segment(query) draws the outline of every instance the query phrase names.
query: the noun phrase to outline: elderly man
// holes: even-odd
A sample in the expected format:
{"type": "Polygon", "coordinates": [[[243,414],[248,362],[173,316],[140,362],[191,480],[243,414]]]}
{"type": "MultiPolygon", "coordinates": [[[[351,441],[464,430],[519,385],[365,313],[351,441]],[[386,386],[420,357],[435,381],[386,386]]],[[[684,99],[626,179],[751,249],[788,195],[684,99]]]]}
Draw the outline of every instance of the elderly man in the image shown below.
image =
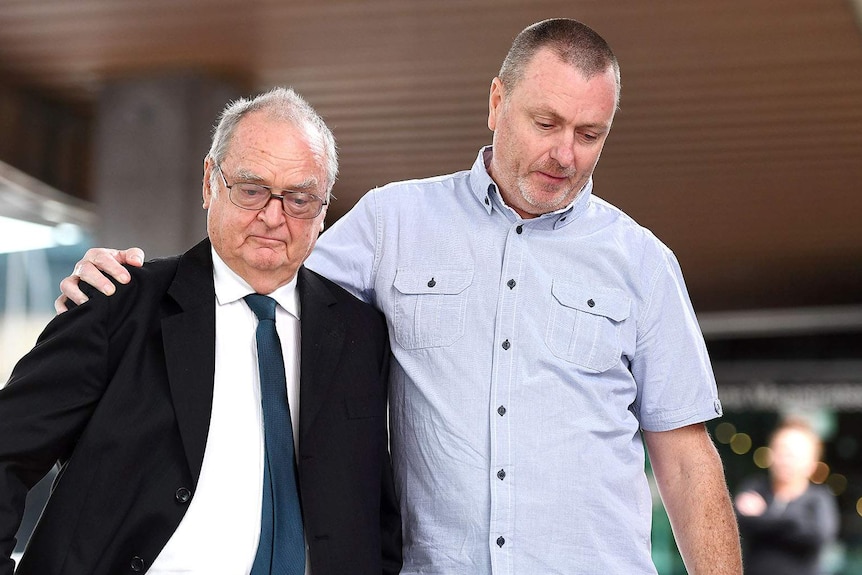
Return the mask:
{"type": "MultiPolygon", "coordinates": [[[[593,195],[592,174],[609,133],[619,101],[620,85],[618,61],[605,41],[589,27],[568,18],[536,23],[519,33],[490,89],[488,126],[493,132],[493,145],[482,149],[471,169],[446,176],[391,184],[370,192],[322,237],[308,265],[382,310],[388,320],[394,362],[390,394],[394,468],[404,523],[404,575],[596,574],[655,574],[650,555],[651,497],[645,473],[644,442],[688,572],[696,575],[741,574],[738,534],[720,460],[703,423],[722,414],[711,366],[675,257],[658,239],[615,207],[593,195]]],[[[74,285],[78,275],[97,286],[107,285],[93,264],[124,274],[106,251],[90,251],[62,287],[74,302],[83,298],[74,285]]],[[[141,255],[135,249],[118,257],[141,255]]]]}
{"type": "Polygon", "coordinates": [[[112,299],[100,296],[55,319],[42,334],[36,347],[20,361],[0,396],[0,573],[12,574],[11,554],[27,491],[58,461],[61,466],[57,483],[18,568],[17,574],[215,573],[296,574],[332,575],[397,573],[401,565],[400,520],[394,494],[385,420],[389,357],[385,320],[379,313],[324,278],[302,267],[320,232],[338,163],[332,134],[311,107],[291,90],[277,89],[253,99],[237,101],[225,109],[204,164],[203,204],[207,212],[208,238],[181,256],[146,263],[112,299]]]}

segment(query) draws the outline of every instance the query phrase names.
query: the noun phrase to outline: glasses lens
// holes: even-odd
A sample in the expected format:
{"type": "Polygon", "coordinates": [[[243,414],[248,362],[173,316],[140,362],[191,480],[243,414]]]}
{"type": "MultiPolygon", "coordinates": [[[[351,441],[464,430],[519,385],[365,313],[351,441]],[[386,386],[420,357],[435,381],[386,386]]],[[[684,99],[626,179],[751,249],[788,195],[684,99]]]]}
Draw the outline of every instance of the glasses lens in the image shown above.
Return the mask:
{"type": "Polygon", "coordinates": [[[322,201],[317,197],[313,195],[301,192],[286,192],[283,198],[283,208],[288,215],[299,218],[314,218],[320,213],[322,206],[322,201]]]}
{"type": "Polygon", "coordinates": [[[257,185],[245,183],[239,183],[230,188],[231,197],[238,206],[248,209],[259,209],[264,207],[270,198],[270,193],[268,189],[257,185]]]}
{"type": "Polygon", "coordinates": [[[301,192],[295,192],[285,191],[282,196],[272,193],[268,187],[250,183],[237,183],[228,187],[231,201],[240,208],[251,210],[264,209],[273,196],[282,201],[283,209],[288,216],[303,219],[312,219],[318,216],[322,210],[324,203],[320,198],[312,194],[301,192]]]}

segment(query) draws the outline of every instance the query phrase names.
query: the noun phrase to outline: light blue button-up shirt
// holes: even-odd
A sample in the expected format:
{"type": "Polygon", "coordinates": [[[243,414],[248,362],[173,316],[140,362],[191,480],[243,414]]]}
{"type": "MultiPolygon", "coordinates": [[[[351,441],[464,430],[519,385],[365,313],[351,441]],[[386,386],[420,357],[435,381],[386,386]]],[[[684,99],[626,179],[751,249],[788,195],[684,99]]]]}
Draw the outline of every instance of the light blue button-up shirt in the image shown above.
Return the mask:
{"type": "Polygon", "coordinates": [[[390,406],[393,458],[404,527],[404,574],[478,575],[575,574],[639,575],[656,573],[650,555],[651,496],[644,470],[644,451],[640,430],[663,431],[714,418],[721,410],[707,353],[674,255],[653,235],[615,207],[592,195],[591,180],[568,208],[525,221],[503,203],[485,167],[492,149],[484,148],[469,172],[391,184],[367,193],[350,212],[321,237],[307,265],[381,309],[387,317],[394,361],[391,377],[390,406]]]}

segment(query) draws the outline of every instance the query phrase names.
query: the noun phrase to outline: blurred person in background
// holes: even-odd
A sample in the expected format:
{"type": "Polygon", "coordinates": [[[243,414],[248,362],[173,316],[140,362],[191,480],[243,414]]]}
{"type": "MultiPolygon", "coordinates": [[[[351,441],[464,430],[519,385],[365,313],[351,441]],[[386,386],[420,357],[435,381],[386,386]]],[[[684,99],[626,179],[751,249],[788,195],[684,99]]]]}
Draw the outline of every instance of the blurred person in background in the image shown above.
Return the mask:
{"type": "MultiPolygon", "coordinates": [[[[738,533],[721,461],[703,422],[722,415],[710,362],[675,255],[654,236],[618,209],[593,195],[593,175],[620,100],[619,64],[608,43],[589,27],[571,19],[551,19],[529,26],[518,35],[490,87],[488,120],[494,144],[480,149],[471,169],[440,177],[394,183],[369,192],[321,238],[308,261],[312,268],[383,311],[389,323],[393,361],[390,402],[393,461],[404,526],[404,575],[656,574],[650,551],[652,499],[645,471],[645,445],[685,564],[692,575],[737,575],[742,572],[738,533]]],[[[113,288],[94,264],[126,281],[129,274],[111,258],[141,257],[140,251],[91,250],[61,285],[65,295],[77,302],[84,298],[76,286],[81,278],[109,293],[113,288]]]]}
{"type": "Polygon", "coordinates": [[[784,421],[773,431],[768,444],[770,455],[769,476],[751,479],[744,483],[735,499],[735,504],[743,543],[744,571],[746,575],[819,575],[822,555],[825,548],[836,539],[839,526],[839,514],[834,494],[825,486],[810,482],[822,455],[822,443],[813,428],[803,419],[793,418],[784,421]]]}

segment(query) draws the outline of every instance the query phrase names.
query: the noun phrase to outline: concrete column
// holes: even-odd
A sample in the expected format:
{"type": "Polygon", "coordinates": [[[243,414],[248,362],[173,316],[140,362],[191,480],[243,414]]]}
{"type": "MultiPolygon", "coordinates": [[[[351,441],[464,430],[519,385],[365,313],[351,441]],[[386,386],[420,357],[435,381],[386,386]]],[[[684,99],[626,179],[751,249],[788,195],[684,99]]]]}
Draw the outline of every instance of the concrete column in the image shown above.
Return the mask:
{"type": "Polygon", "coordinates": [[[94,172],[93,189],[99,219],[95,236],[99,245],[121,248],[136,245],[144,249],[148,259],[183,252],[206,235],[205,212],[202,208],[201,188],[204,158],[209,148],[211,132],[219,113],[227,102],[245,94],[236,86],[194,74],[176,75],[115,81],[104,90],[98,102],[93,157],[94,172]]]}

